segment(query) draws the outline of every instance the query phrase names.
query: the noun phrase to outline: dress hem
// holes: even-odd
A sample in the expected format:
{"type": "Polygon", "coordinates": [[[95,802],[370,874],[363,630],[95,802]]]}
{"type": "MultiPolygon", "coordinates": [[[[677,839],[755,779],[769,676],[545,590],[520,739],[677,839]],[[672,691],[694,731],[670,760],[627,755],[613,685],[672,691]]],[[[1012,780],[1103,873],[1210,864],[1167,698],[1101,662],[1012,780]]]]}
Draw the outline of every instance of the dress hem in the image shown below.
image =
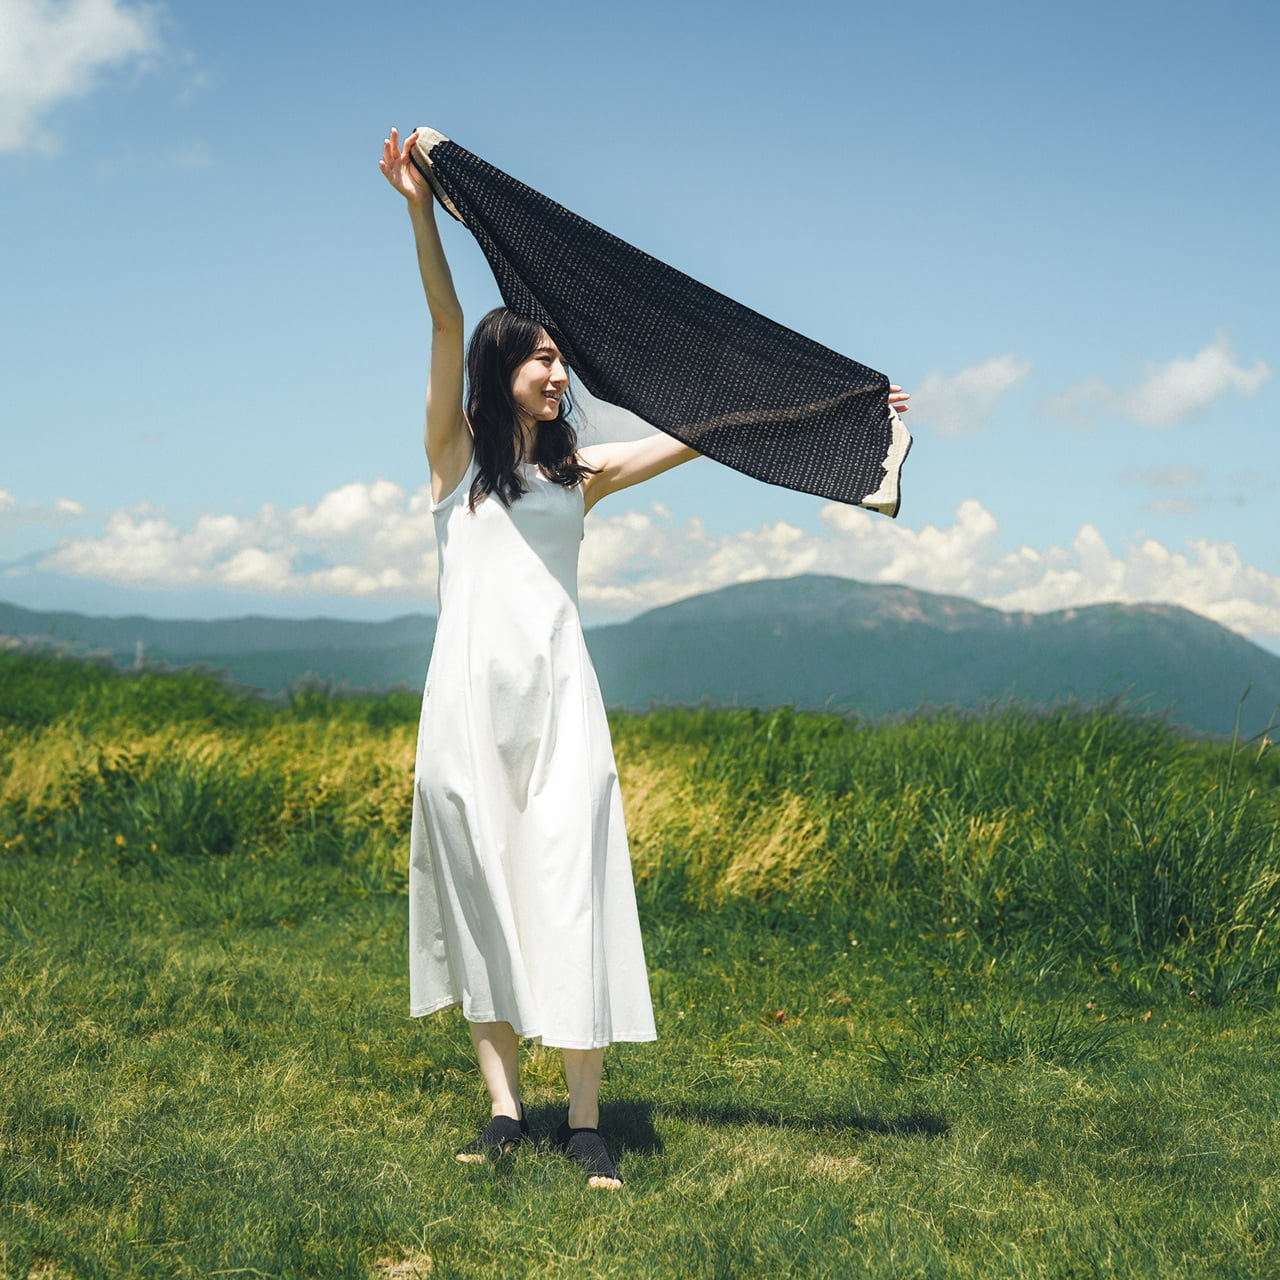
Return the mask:
{"type": "MultiPolygon", "coordinates": [[[[557,1039],[547,1040],[540,1031],[520,1029],[510,1018],[499,1017],[496,1013],[467,1017],[468,1022],[486,1023],[491,1022],[509,1022],[519,1038],[532,1040],[546,1047],[579,1050],[603,1049],[618,1043],[654,1043],[658,1037],[656,1031],[630,1035],[618,1035],[604,1041],[596,1040],[573,1042],[557,1039]]],[[[461,999],[451,999],[440,1003],[424,1006],[410,1006],[410,1018],[420,1018],[462,1004],[461,999]]]]}

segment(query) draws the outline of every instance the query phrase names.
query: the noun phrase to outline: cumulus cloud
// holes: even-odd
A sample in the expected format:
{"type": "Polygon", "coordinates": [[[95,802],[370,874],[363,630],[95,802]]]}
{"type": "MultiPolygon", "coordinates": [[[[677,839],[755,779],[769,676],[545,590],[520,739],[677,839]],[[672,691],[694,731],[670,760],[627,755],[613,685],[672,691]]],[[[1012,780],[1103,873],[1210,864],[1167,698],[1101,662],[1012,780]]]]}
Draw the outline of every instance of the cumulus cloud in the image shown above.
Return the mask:
{"type": "Polygon", "coordinates": [[[814,535],[784,521],[730,534],[711,535],[699,519],[678,525],[663,507],[591,518],[581,557],[580,590],[584,605],[628,613],[727,585],[769,577],[784,577],[813,572],[888,583],[906,582],[932,591],[976,595],[988,584],[983,569],[997,557],[995,542],[997,527],[994,517],[976,500],[966,500],[958,508],[955,523],[943,529],[930,525],[916,531],[855,508],[830,503],[821,510],[824,531],[814,535]]]}
{"type": "MultiPolygon", "coordinates": [[[[714,533],[698,518],[680,521],[663,505],[591,515],[581,552],[580,595],[588,622],[615,620],[698,593],[761,578],[820,573],[960,595],[1003,609],[1043,611],[1106,601],[1178,603],[1249,636],[1280,636],[1280,576],[1246,562],[1232,543],[1198,538],[1174,548],[1148,538],[1114,550],[1094,524],[1083,524],[1069,544],[1003,550],[996,518],[975,498],[960,503],[951,522],[915,529],[839,503],[825,505],[815,532],[781,520],[733,532],[714,533]]],[[[57,549],[33,561],[36,569],[137,585],[222,587],[279,595],[347,596],[428,602],[434,598],[436,571],[434,530],[427,487],[408,492],[387,479],[342,485],[311,504],[283,510],[269,504],[248,515],[207,513],[183,528],[162,512],[142,506],[114,512],[94,536],[67,537],[57,549]]],[[[0,489],[0,523],[24,505],[0,489]]]]}
{"type": "Polygon", "coordinates": [[[1116,555],[1093,525],[1085,525],[1079,531],[1070,550],[1053,548],[1045,572],[1028,576],[1026,581],[987,601],[1003,608],[1025,608],[1038,611],[1115,600],[1131,602],[1158,601],[1182,605],[1246,635],[1280,634],[1280,577],[1246,563],[1232,543],[1201,539],[1189,539],[1184,550],[1173,550],[1154,539],[1145,539],[1116,555]]]}
{"type": "Polygon", "coordinates": [[[1000,550],[997,519],[976,499],[962,501],[951,524],[914,529],[851,507],[831,503],[820,511],[824,530],[814,535],[782,522],[732,534],[712,536],[699,520],[678,524],[661,507],[592,519],[582,555],[581,594],[585,608],[622,616],[698,593],[758,578],[817,572],[881,583],[902,583],[933,592],[962,595],[1002,609],[1044,611],[1107,601],[1172,603],[1187,607],[1247,635],[1280,635],[1280,576],[1244,562],[1233,544],[1198,538],[1175,550],[1151,538],[1114,552],[1096,526],[1083,524],[1069,546],[1000,550]]]}
{"type": "Polygon", "coordinates": [[[1054,415],[1085,422],[1103,414],[1116,414],[1150,427],[1165,427],[1203,415],[1219,400],[1232,393],[1248,398],[1256,396],[1271,376],[1270,366],[1260,359],[1249,368],[1240,363],[1226,337],[1221,335],[1192,357],[1180,357],[1149,369],[1144,380],[1130,387],[1114,387],[1094,377],[1047,400],[1044,408],[1054,415]]]}
{"type": "Polygon", "coordinates": [[[67,540],[37,561],[38,569],[131,584],[162,586],[218,586],[276,594],[336,594],[367,597],[382,594],[434,595],[436,568],[434,530],[427,487],[408,494],[390,480],[346,484],[322,496],[316,504],[283,510],[267,503],[252,515],[204,514],[185,530],[161,512],[143,506],[112,512],[100,534],[67,540]]]}
{"type": "Polygon", "coordinates": [[[41,125],[44,117],[61,103],[91,93],[107,70],[141,62],[160,49],[159,12],[155,6],[128,3],[124,0],[3,0],[0,28],[0,153],[50,145],[51,140],[41,125]]]}
{"type": "Polygon", "coordinates": [[[1032,362],[1005,353],[952,375],[932,371],[913,389],[912,408],[913,419],[927,425],[940,435],[959,435],[975,431],[987,426],[1001,395],[1028,376],[1032,362]]]}

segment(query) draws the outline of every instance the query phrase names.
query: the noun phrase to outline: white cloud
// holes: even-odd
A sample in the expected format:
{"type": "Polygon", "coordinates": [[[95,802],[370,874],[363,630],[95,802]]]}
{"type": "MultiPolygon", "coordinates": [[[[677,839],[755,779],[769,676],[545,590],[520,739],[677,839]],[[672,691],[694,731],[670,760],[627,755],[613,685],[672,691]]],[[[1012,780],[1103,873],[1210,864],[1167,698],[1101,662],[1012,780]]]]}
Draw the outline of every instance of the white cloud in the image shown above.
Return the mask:
{"type": "Polygon", "coordinates": [[[388,480],[347,484],[324,495],[315,505],[282,510],[268,503],[252,515],[204,514],[187,531],[147,506],[115,511],[99,535],[67,540],[37,562],[38,569],[123,583],[168,586],[223,586],[275,594],[334,594],[358,596],[413,593],[429,598],[434,595],[436,570],[434,530],[427,488],[408,494],[388,480]]]}
{"type": "Polygon", "coordinates": [[[279,551],[270,551],[254,546],[240,549],[218,566],[218,576],[225,583],[242,589],[283,591],[288,589],[292,572],[291,558],[286,553],[279,551]]]}
{"type": "Polygon", "coordinates": [[[0,532],[10,537],[15,531],[66,525],[82,518],[87,514],[86,509],[78,500],[64,496],[58,498],[51,504],[21,501],[8,490],[0,489],[0,532]]]}
{"type": "Polygon", "coordinates": [[[1102,413],[1114,413],[1151,427],[1165,427],[1200,416],[1226,395],[1233,393],[1253,398],[1271,377],[1270,367],[1260,359],[1248,368],[1239,363],[1228,340],[1222,334],[1192,357],[1178,357],[1162,365],[1151,367],[1142,382],[1128,388],[1116,388],[1095,377],[1047,400],[1044,407],[1055,415],[1086,421],[1102,413]]]}
{"type": "Polygon", "coordinates": [[[370,484],[356,482],[345,485],[325,495],[313,509],[296,508],[292,516],[294,526],[303,535],[323,540],[350,534],[353,530],[372,527],[397,507],[403,505],[404,494],[399,485],[387,480],[378,480],[370,484]]]}
{"type": "MultiPolygon", "coordinates": [[[[1149,538],[1115,551],[1093,524],[1082,524],[1070,544],[1002,550],[996,518],[977,499],[966,499],[950,524],[912,528],[849,506],[826,504],[816,533],[782,520],[730,533],[713,533],[697,517],[680,523],[663,504],[590,516],[581,552],[580,595],[588,622],[617,620],[691,595],[761,578],[820,573],[960,595],[1007,610],[1043,611],[1106,601],[1175,603],[1250,636],[1280,636],[1280,576],[1245,562],[1233,543],[1196,539],[1174,548],[1149,538]]],[[[342,485],[312,505],[283,509],[268,504],[248,515],[206,513],[185,529],[162,513],[143,507],[113,512],[97,535],[71,538],[33,564],[41,570],[139,585],[225,587],[279,596],[336,595],[430,602],[435,593],[436,551],[428,488],[408,493],[387,479],[342,485]]],[[[0,489],[0,522],[24,505],[0,489]]]]}
{"type": "Polygon", "coordinates": [[[1044,611],[1107,601],[1176,603],[1250,636],[1280,635],[1280,576],[1245,563],[1232,543],[1197,539],[1176,551],[1150,538],[1116,553],[1093,524],[1083,524],[1070,545],[1000,551],[996,519],[977,499],[961,502],[953,524],[912,529],[851,507],[829,504],[820,511],[825,531],[812,535],[784,523],[713,537],[697,519],[680,526],[658,510],[591,518],[582,557],[581,595],[585,609],[619,617],[698,593],[757,578],[815,572],[882,583],[902,583],[933,592],[962,595],[1005,610],[1044,611]]]}
{"type": "Polygon", "coordinates": [[[987,426],[1001,395],[1029,375],[1031,362],[1005,353],[952,375],[932,371],[912,390],[912,417],[942,435],[961,435],[987,426]]]}
{"type": "Polygon", "coordinates": [[[143,60],[160,49],[158,8],[151,5],[130,4],[122,0],[0,0],[0,153],[50,145],[51,140],[42,128],[42,118],[63,102],[86,95],[96,87],[104,71],[143,60]]]}
{"type": "Polygon", "coordinates": [[[970,499],[960,505],[955,523],[944,530],[930,525],[916,531],[852,507],[831,503],[821,509],[824,531],[813,535],[783,521],[731,534],[712,536],[698,519],[680,527],[664,512],[624,512],[614,516],[593,516],[589,522],[580,565],[580,593],[585,607],[626,614],[720,587],[761,578],[823,573],[888,583],[906,582],[933,591],[977,596],[988,583],[981,569],[996,559],[996,520],[978,501],[970,499]]]}
{"type": "Polygon", "coordinates": [[[1123,554],[1113,554],[1097,530],[1085,525],[1077,535],[1071,554],[1059,554],[1052,568],[986,601],[1004,608],[1024,608],[1036,611],[1115,600],[1127,602],[1157,601],[1181,605],[1247,635],[1280,634],[1280,577],[1244,562],[1233,543],[1190,538],[1184,551],[1172,550],[1152,538],[1128,547],[1123,554]]]}
{"type": "Polygon", "coordinates": [[[1233,391],[1245,397],[1255,396],[1271,375],[1269,367],[1261,359],[1248,369],[1237,363],[1233,352],[1225,337],[1219,336],[1214,342],[1190,358],[1177,358],[1151,371],[1146,379],[1136,387],[1120,393],[1122,409],[1130,416],[1148,426],[1165,426],[1201,414],[1223,395],[1233,391]]]}

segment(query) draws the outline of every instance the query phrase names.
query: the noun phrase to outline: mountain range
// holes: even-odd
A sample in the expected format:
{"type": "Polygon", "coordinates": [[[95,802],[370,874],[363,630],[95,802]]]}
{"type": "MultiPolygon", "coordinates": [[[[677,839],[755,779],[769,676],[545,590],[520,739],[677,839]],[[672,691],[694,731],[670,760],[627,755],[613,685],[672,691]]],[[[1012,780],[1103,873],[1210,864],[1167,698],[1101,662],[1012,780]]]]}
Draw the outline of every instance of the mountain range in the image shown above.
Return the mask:
{"type": "MultiPolygon", "coordinates": [[[[588,643],[608,705],[642,709],[659,702],[814,706],[872,718],[930,707],[977,707],[1007,699],[1035,705],[1118,700],[1197,730],[1229,735],[1238,712],[1245,737],[1262,731],[1280,702],[1280,658],[1211,621],[1178,606],[1103,604],[1039,614],[998,611],[963,598],[825,576],[804,576],[735,585],[648,611],[627,622],[588,630],[588,643]]],[[[179,621],[30,611],[0,602],[0,634],[15,643],[57,646],[73,654],[107,655],[119,665],[203,665],[223,671],[234,682],[275,694],[300,680],[317,679],[356,690],[422,686],[435,629],[434,618],[414,614],[379,623],[251,617],[214,621],[179,621]]]]}

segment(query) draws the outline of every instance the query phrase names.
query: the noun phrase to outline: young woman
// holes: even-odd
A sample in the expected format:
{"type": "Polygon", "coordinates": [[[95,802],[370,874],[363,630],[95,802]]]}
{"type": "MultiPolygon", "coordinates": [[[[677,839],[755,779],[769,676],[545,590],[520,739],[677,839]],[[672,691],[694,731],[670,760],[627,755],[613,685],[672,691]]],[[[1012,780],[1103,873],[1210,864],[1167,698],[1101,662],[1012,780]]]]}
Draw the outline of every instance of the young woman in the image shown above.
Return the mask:
{"type": "MultiPolygon", "coordinates": [[[[577,603],[577,564],[585,514],[601,499],[699,455],[669,435],[579,448],[569,417],[569,372],[554,341],[541,327],[501,307],[482,318],[464,354],[462,314],[438,233],[430,187],[409,159],[416,133],[402,141],[392,129],[379,166],[408,204],[432,325],[425,436],[440,562],[438,627],[426,685],[416,761],[410,876],[411,1013],[418,1017],[461,1001],[491,1103],[491,1119],[457,1155],[466,1162],[514,1148],[529,1134],[519,1097],[518,1042],[524,1036],[561,1048],[570,1104],[555,1143],[585,1169],[591,1186],[618,1188],[622,1180],[598,1132],[598,1099],[606,1045],[656,1038],[618,785],[602,698],[583,638],[577,603]]],[[[901,411],[907,398],[895,386],[892,401],[901,411]]]]}

